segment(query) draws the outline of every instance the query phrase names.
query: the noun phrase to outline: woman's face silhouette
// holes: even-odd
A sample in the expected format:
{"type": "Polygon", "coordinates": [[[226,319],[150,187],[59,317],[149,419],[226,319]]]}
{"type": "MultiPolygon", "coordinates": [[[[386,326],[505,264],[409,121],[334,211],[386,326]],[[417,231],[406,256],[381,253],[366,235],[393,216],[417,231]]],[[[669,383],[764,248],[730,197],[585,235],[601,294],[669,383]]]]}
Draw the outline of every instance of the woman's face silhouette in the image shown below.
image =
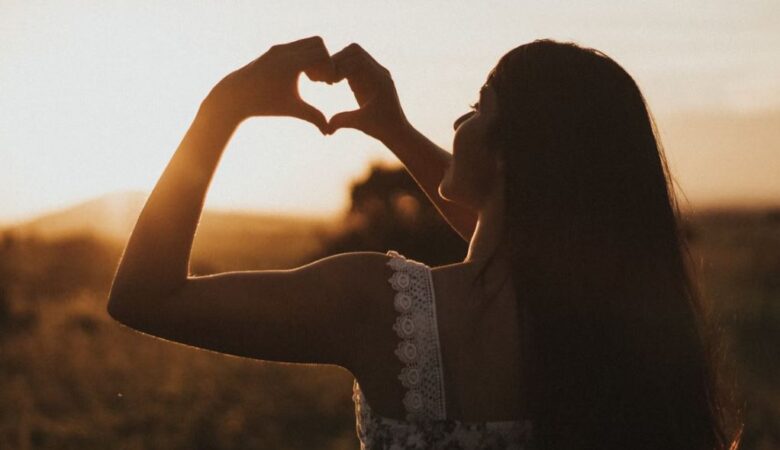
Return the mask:
{"type": "Polygon", "coordinates": [[[478,102],[475,109],[461,116],[454,122],[455,134],[453,142],[453,155],[451,164],[446,171],[439,186],[439,194],[446,199],[463,205],[475,210],[480,210],[484,204],[494,184],[496,174],[496,150],[488,148],[486,144],[489,125],[496,119],[498,112],[496,94],[493,88],[486,84],[482,88],[478,102]]]}

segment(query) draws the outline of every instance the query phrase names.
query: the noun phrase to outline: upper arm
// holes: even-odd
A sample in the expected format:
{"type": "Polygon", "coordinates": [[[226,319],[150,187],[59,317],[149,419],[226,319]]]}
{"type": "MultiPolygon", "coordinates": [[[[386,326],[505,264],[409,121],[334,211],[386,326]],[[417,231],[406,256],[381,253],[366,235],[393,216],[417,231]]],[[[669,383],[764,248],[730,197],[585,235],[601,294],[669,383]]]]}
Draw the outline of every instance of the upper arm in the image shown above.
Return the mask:
{"type": "Polygon", "coordinates": [[[231,272],[199,277],[189,277],[180,289],[165,298],[133,298],[127,295],[113,293],[108,308],[111,316],[122,323],[142,332],[180,343],[224,353],[264,360],[309,363],[330,363],[349,367],[353,358],[352,349],[360,338],[361,318],[366,317],[365,308],[370,307],[373,290],[365,280],[376,280],[373,276],[363,276],[370,270],[384,270],[387,255],[376,252],[354,252],[333,255],[293,269],[231,272]]]}

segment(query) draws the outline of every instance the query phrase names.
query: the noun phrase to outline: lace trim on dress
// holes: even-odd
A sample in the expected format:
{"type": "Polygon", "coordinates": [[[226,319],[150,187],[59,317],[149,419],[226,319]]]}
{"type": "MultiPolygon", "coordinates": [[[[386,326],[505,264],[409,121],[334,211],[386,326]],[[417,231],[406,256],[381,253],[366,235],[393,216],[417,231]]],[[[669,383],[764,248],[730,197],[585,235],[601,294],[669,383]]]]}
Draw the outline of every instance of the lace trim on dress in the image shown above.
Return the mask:
{"type": "Polygon", "coordinates": [[[430,268],[424,264],[407,258],[395,251],[391,250],[386,253],[392,258],[386,263],[395,270],[388,281],[396,292],[394,299],[394,306],[399,315],[394,323],[393,328],[401,339],[394,353],[405,365],[398,378],[407,390],[403,400],[408,420],[430,419],[439,420],[446,418],[445,400],[440,348],[438,334],[432,276],[430,268]]]}

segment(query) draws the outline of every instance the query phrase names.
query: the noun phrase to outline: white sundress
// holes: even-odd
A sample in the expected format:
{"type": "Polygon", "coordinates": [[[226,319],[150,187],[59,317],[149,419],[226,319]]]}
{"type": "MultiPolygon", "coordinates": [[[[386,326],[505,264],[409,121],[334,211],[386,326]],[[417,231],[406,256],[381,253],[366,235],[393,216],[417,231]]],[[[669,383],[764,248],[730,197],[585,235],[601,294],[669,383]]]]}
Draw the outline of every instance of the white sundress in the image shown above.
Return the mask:
{"type": "Polygon", "coordinates": [[[355,405],[356,428],[361,450],[390,449],[394,450],[419,449],[446,449],[450,450],[493,449],[528,450],[532,448],[531,436],[532,426],[530,421],[505,421],[465,422],[447,418],[441,353],[436,315],[436,306],[431,267],[423,263],[405,257],[392,249],[386,253],[391,257],[387,264],[395,270],[388,280],[395,292],[394,306],[398,314],[393,327],[400,339],[395,354],[405,364],[398,378],[406,390],[403,402],[406,412],[406,421],[382,416],[373,412],[361,390],[358,381],[354,379],[352,399],[355,405]]]}

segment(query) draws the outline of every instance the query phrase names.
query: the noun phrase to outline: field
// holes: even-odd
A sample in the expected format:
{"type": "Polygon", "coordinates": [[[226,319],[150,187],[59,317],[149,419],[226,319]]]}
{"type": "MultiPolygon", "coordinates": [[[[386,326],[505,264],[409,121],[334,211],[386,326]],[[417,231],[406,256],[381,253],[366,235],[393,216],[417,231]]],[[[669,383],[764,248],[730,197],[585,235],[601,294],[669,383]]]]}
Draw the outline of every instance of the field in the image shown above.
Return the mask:
{"type": "MultiPolygon", "coordinates": [[[[122,249],[121,242],[84,233],[45,239],[4,234],[0,243],[0,449],[237,449],[260,448],[297,449],[357,449],[351,393],[352,374],[339,367],[274,364],[232,357],[165,342],[125,328],[108,317],[104,309],[108,291],[122,249]]],[[[733,372],[738,402],[745,402],[746,424],[743,449],[780,448],[780,310],[780,213],[776,211],[716,211],[693,216],[688,231],[700,275],[701,285],[716,321],[725,333],[725,368],[733,372]]],[[[235,230],[226,232],[225,223],[212,219],[197,236],[193,265],[199,273],[241,269],[288,268],[306,262],[321,249],[330,229],[314,224],[257,228],[238,225],[241,217],[233,217],[235,230]]]]}

